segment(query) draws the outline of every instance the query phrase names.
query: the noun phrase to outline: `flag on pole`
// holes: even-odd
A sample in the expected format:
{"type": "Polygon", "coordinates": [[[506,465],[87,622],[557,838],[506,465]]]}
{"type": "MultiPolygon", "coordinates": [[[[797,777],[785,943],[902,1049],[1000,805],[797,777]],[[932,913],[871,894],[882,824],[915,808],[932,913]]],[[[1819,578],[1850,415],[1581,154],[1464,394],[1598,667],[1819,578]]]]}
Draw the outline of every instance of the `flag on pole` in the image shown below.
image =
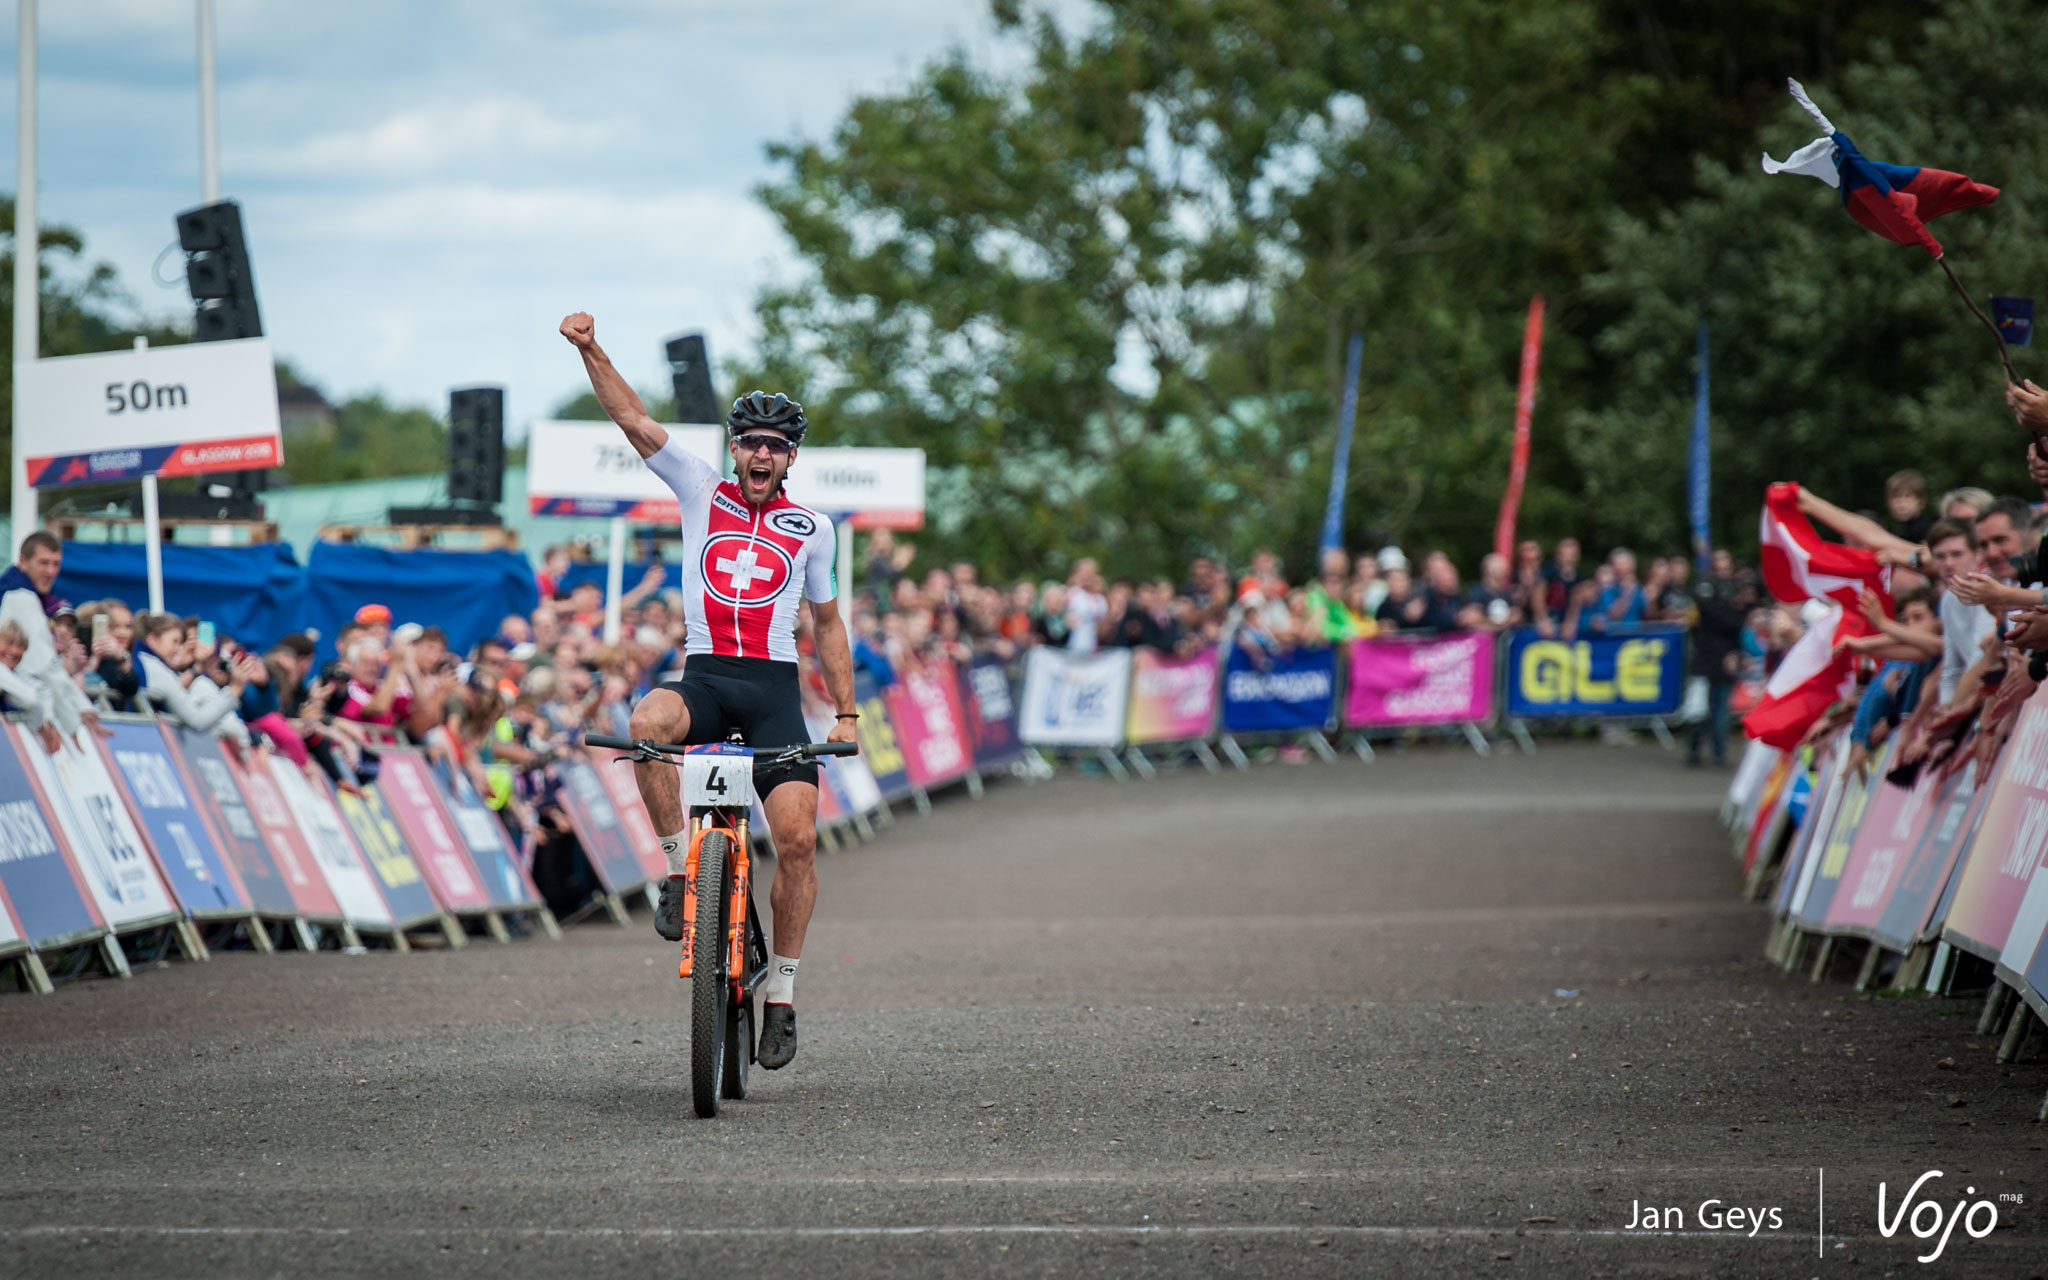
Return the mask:
{"type": "Polygon", "coordinates": [[[1696,390],[1689,465],[1689,512],[1698,573],[1704,577],[1709,569],[1710,545],[1709,514],[1710,455],[1709,425],[1708,328],[1705,319],[1700,319],[1697,331],[1697,357],[1696,390]]]}
{"type": "Polygon", "coordinates": [[[1925,223],[1957,210],[1995,202],[2000,190],[1956,173],[1922,166],[1902,166],[1870,160],[1820,112],[1796,79],[1787,81],[1792,96],[1818,124],[1824,134],[1779,163],[1766,152],[1761,160],[1765,173],[1797,173],[1816,178],[1837,189],[1849,215],[1867,229],[1896,243],[1920,246],[1938,260],[1944,251],[1925,223]]]}
{"type": "Polygon", "coordinates": [[[1348,486],[1349,456],[1352,440],[1362,359],[1362,332],[1354,331],[1350,337],[1345,381],[1342,394],[1339,428],[1320,543],[1320,550],[1343,549],[1344,502],[1348,486]]]}
{"type": "Polygon", "coordinates": [[[1545,307],[1543,296],[1532,296],[1526,317],[1516,405],[1510,474],[1497,519],[1494,541],[1494,551],[1512,563],[1514,534],[1520,500],[1526,480],[1534,399],[1537,391],[1545,307]]]}
{"type": "Polygon", "coordinates": [[[1781,482],[1768,488],[1760,525],[1760,565],[1768,590],[1782,602],[1798,604],[1813,600],[1829,606],[1826,615],[1814,620],[1801,640],[1793,646],[1767,685],[1764,695],[1743,719],[1746,735],[1783,750],[1792,749],[1828,708],[1854,688],[1855,656],[1835,648],[1842,640],[1875,633],[1858,606],[1858,597],[1865,588],[1875,591],[1888,617],[1892,612],[1889,571],[1870,550],[1824,541],[1798,507],[1799,486],[1781,482]]]}

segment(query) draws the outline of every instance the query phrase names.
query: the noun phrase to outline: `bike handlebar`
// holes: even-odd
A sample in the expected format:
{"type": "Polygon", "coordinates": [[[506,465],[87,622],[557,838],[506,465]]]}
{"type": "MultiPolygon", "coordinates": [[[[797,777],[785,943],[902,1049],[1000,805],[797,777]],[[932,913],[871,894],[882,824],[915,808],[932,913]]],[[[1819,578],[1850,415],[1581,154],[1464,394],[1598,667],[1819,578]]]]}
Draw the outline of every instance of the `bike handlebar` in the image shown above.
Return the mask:
{"type": "MultiPolygon", "coordinates": [[[[807,743],[778,748],[754,748],[755,755],[785,759],[807,759],[825,756],[853,756],[860,750],[855,743],[807,743]]],[[[586,735],[583,740],[588,746],[632,752],[644,758],[660,755],[680,754],[689,749],[685,744],[660,744],[602,735],[586,735]]]]}

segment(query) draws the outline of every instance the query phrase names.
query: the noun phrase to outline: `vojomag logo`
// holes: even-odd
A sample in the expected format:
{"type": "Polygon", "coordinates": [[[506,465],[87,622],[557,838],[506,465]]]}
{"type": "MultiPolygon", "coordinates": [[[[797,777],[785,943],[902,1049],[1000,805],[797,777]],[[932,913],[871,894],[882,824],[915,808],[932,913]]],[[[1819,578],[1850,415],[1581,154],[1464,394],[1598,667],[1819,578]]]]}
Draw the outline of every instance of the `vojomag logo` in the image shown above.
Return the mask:
{"type": "MultiPolygon", "coordinates": [[[[1881,1182],[1878,1191],[1878,1225],[1881,1236],[1889,1240],[1905,1225],[1921,1242],[1935,1240],[1931,1252],[1917,1258],[1923,1264],[1934,1262],[1941,1257],[1958,1223],[1972,1239],[1983,1239],[1998,1227],[1999,1219],[1998,1207],[1989,1199],[1970,1200],[1960,1198],[1945,1215],[1941,1205],[1932,1199],[1914,1200],[1928,1180],[1945,1177],[1941,1170],[1931,1170],[1919,1175],[1898,1203],[1897,1210],[1887,1218],[1887,1185],[1881,1182]]],[[[1965,1187],[1965,1197],[1976,1195],[1976,1187],[1965,1187]]],[[[2018,1196],[2002,1197],[2018,1202],[2018,1196]]]]}

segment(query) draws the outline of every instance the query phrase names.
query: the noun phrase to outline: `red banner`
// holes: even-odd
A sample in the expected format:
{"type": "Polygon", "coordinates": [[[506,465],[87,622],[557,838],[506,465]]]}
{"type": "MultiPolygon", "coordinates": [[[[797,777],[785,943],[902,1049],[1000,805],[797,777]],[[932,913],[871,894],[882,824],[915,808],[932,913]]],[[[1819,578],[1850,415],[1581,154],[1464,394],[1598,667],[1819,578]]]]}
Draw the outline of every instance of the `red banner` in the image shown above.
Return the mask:
{"type": "Polygon", "coordinates": [[[940,659],[921,668],[899,670],[899,682],[884,693],[890,720],[903,747],[911,780],[916,786],[929,790],[964,776],[973,766],[968,749],[956,671],[951,663],[940,659]]]}
{"type": "Polygon", "coordinates": [[[1510,474],[1497,521],[1493,549],[1511,563],[1517,513],[1527,474],[1531,421],[1538,380],[1544,316],[1544,298],[1536,294],[1529,305],[1522,348],[1510,474]]]}

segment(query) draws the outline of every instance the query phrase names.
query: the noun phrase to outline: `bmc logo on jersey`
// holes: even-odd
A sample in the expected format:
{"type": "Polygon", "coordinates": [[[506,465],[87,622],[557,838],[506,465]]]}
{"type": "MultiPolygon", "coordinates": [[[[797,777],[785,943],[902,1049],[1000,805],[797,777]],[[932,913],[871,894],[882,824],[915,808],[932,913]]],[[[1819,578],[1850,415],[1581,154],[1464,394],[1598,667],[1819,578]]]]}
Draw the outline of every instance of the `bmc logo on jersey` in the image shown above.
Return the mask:
{"type": "Polygon", "coordinates": [[[810,515],[799,510],[784,509],[772,513],[766,518],[770,527],[784,534],[800,539],[810,537],[816,530],[816,523],[810,515]]]}
{"type": "Polygon", "coordinates": [[[794,564],[789,554],[769,540],[754,538],[745,533],[729,532],[713,535],[704,543],[699,570],[709,596],[724,604],[758,606],[773,603],[794,575],[794,564]]]}

